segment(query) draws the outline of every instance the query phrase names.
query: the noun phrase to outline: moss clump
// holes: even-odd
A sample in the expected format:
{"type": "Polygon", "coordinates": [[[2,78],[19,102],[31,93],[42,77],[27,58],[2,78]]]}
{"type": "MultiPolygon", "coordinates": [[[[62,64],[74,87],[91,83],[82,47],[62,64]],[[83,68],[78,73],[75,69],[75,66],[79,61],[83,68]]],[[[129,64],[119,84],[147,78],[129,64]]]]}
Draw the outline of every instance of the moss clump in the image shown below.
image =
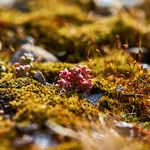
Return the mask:
{"type": "MultiPolygon", "coordinates": [[[[4,114],[10,115],[11,119],[10,124],[11,129],[13,126],[13,121],[17,124],[22,126],[33,123],[37,123],[39,126],[43,126],[48,120],[53,121],[59,124],[73,129],[78,130],[81,126],[87,128],[91,128],[89,118],[91,118],[96,123],[98,120],[98,116],[100,112],[108,114],[112,116],[116,119],[122,120],[139,124],[143,124],[143,127],[149,128],[149,103],[148,99],[147,94],[149,94],[149,89],[148,85],[150,81],[148,76],[150,71],[143,70],[139,64],[135,64],[133,59],[125,52],[121,51],[114,51],[109,53],[107,56],[100,58],[96,58],[91,62],[81,62],[87,64],[92,71],[92,75],[94,84],[94,87],[98,88],[104,95],[100,100],[98,105],[92,105],[84,98],[82,94],[76,93],[72,91],[67,91],[67,93],[63,95],[59,94],[59,89],[53,84],[44,86],[33,78],[32,76],[23,78],[18,78],[12,73],[13,68],[9,66],[9,73],[4,73],[0,81],[0,96],[6,103],[3,104],[4,114]],[[124,87],[124,92],[117,92],[116,88],[119,84],[124,87]],[[140,98],[140,94],[142,95],[140,98]]],[[[48,82],[55,83],[57,79],[60,70],[62,70],[65,68],[71,68],[73,64],[61,63],[52,63],[36,64],[36,62],[33,66],[33,70],[36,71],[38,70],[43,72],[48,82]]],[[[4,136],[2,142],[6,147],[10,145],[10,138],[14,138],[18,136],[18,133],[13,129],[3,132],[4,127],[0,130],[4,136]],[[7,131],[10,137],[5,135],[7,131]]],[[[2,122],[3,126],[7,121],[2,122]]]]}

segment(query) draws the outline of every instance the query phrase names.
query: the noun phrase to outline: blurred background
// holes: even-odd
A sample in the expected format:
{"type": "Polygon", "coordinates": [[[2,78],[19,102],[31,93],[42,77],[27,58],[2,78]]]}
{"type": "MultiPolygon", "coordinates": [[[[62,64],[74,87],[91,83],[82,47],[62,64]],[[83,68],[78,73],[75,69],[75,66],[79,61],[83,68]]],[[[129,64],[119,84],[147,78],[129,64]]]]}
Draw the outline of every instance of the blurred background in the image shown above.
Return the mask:
{"type": "Polygon", "coordinates": [[[131,53],[135,54],[139,53],[139,47],[142,54],[142,59],[143,63],[150,64],[150,23],[150,14],[149,10],[150,6],[150,0],[41,0],[0,0],[0,40],[1,58],[10,61],[17,51],[29,38],[34,40],[34,44],[43,49],[44,49],[57,58],[57,60],[69,62],[78,62],[89,58],[106,55],[108,50],[112,50],[113,48],[126,49],[131,53]]]}

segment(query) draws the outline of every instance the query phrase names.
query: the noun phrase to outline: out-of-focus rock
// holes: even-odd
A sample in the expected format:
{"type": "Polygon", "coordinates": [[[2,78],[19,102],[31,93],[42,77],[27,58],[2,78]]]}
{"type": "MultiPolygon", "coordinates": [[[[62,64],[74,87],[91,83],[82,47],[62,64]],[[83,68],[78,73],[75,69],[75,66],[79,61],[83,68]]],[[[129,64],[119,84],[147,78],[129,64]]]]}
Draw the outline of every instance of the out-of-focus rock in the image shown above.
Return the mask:
{"type": "Polygon", "coordinates": [[[96,6],[96,12],[101,15],[103,16],[107,16],[112,15],[118,13],[116,12],[122,8],[130,8],[138,6],[142,4],[143,0],[94,0],[94,2],[96,6]]]}
{"type": "Polygon", "coordinates": [[[104,94],[99,92],[100,93],[92,93],[88,95],[85,96],[86,99],[91,103],[95,105],[97,104],[99,100],[103,97],[104,94]]]}
{"type": "Polygon", "coordinates": [[[139,48],[140,47],[132,47],[128,49],[128,51],[132,56],[134,59],[142,63],[146,63],[150,64],[150,51],[147,49],[143,47],[139,48]]]}
{"type": "Polygon", "coordinates": [[[115,127],[119,134],[127,136],[134,137],[134,132],[133,128],[134,126],[133,125],[126,122],[116,122],[115,125],[115,127]]]}
{"type": "Polygon", "coordinates": [[[48,84],[46,82],[46,80],[44,76],[41,71],[37,71],[34,76],[35,79],[44,85],[48,84]]]}
{"type": "Polygon", "coordinates": [[[99,7],[112,7],[116,8],[127,7],[132,7],[141,5],[143,2],[143,0],[94,0],[95,4],[99,7]]]}
{"type": "Polygon", "coordinates": [[[117,0],[121,2],[119,3],[121,3],[123,7],[133,7],[138,6],[142,4],[144,0],[117,0]]]}
{"type": "Polygon", "coordinates": [[[37,133],[34,138],[35,138],[35,144],[37,144],[40,148],[41,149],[45,149],[50,146],[52,147],[57,145],[57,142],[56,141],[51,134],[46,133],[42,132],[44,133],[40,132],[42,133],[37,133]]]}
{"type": "Polygon", "coordinates": [[[37,124],[31,124],[21,127],[17,125],[16,124],[15,128],[17,132],[17,133],[22,134],[26,134],[31,135],[38,131],[39,128],[37,124]]]}
{"type": "Polygon", "coordinates": [[[29,145],[33,143],[34,142],[34,138],[30,136],[26,135],[25,135],[22,137],[18,138],[13,141],[13,145],[16,147],[21,147],[29,145]]]}
{"type": "Polygon", "coordinates": [[[8,7],[9,8],[10,7],[18,10],[22,12],[29,12],[30,11],[26,3],[28,1],[26,0],[0,0],[0,8],[4,7],[8,7]]]}
{"type": "Polygon", "coordinates": [[[26,2],[28,1],[26,0],[15,0],[15,1],[12,6],[14,8],[22,12],[26,12],[25,13],[30,11],[28,7],[26,2]]]}
{"type": "Polygon", "coordinates": [[[118,3],[114,3],[115,0],[94,0],[96,7],[96,13],[102,16],[109,16],[114,14],[116,10],[116,8],[115,10],[117,4],[117,9],[119,7],[120,8],[119,4],[120,6],[120,2],[118,5],[118,3]]]}
{"type": "Polygon", "coordinates": [[[147,64],[143,63],[142,65],[144,69],[146,69],[150,70],[150,64],[147,64]]]}
{"type": "Polygon", "coordinates": [[[11,7],[15,2],[15,0],[0,0],[0,7],[11,7]]]}
{"type": "Polygon", "coordinates": [[[52,54],[44,49],[38,46],[34,45],[34,39],[30,37],[28,38],[25,40],[24,39],[24,44],[22,44],[20,48],[18,50],[14,55],[11,60],[10,63],[13,64],[19,61],[19,58],[25,54],[23,53],[28,53],[33,55],[35,62],[57,62],[59,61],[57,57],[56,57],[52,54]]]}

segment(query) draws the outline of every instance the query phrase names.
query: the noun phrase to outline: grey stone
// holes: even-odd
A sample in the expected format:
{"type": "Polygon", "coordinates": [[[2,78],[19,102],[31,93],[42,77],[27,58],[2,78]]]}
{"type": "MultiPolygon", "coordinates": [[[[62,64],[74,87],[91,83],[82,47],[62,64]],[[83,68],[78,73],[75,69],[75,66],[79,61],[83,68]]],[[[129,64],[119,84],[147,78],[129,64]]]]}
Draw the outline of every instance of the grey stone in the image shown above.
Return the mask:
{"type": "Polygon", "coordinates": [[[27,0],[15,0],[15,1],[12,6],[12,8],[16,9],[22,12],[26,13],[30,11],[27,5],[27,0]]]}
{"type": "Polygon", "coordinates": [[[42,149],[47,149],[45,148],[56,146],[57,144],[56,140],[53,138],[53,135],[43,132],[39,132],[41,133],[37,133],[34,138],[35,138],[35,144],[39,146],[41,150],[42,149]]]}
{"type": "Polygon", "coordinates": [[[134,137],[134,126],[133,125],[126,122],[116,122],[115,125],[116,131],[120,134],[125,136],[134,137]]]}
{"type": "Polygon", "coordinates": [[[29,145],[33,143],[34,142],[34,138],[30,136],[26,135],[22,136],[24,137],[20,137],[16,139],[13,141],[13,145],[17,147],[21,147],[29,145]]]}
{"type": "Polygon", "coordinates": [[[21,127],[17,125],[16,124],[15,128],[19,134],[28,134],[29,135],[33,134],[37,132],[39,128],[37,124],[28,124],[28,125],[21,127]]]}
{"type": "Polygon", "coordinates": [[[138,54],[140,50],[142,53],[147,53],[147,49],[143,47],[139,48],[141,47],[132,47],[128,49],[129,54],[130,53],[133,53],[138,54]]]}
{"type": "Polygon", "coordinates": [[[34,76],[35,79],[44,85],[48,84],[46,82],[46,80],[44,76],[41,71],[37,71],[34,76]]]}
{"type": "Polygon", "coordinates": [[[118,9],[119,10],[123,8],[128,8],[126,9],[138,6],[141,4],[142,4],[143,0],[94,0],[94,1],[96,8],[96,13],[102,16],[108,16],[113,15],[118,13],[118,9]]]}
{"type": "Polygon", "coordinates": [[[144,69],[150,70],[150,64],[147,64],[143,63],[142,65],[144,69]]]}
{"type": "Polygon", "coordinates": [[[94,105],[98,103],[98,102],[103,96],[103,94],[99,92],[100,93],[91,93],[87,95],[85,95],[85,97],[90,103],[94,104],[94,105]]]}
{"type": "Polygon", "coordinates": [[[14,4],[15,0],[0,0],[0,7],[10,7],[14,4]]]}
{"type": "Polygon", "coordinates": [[[147,64],[148,63],[149,65],[150,61],[150,50],[143,47],[139,48],[140,47],[132,47],[128,49],[128,51],[132,56],[135,60],[140,61],[142,61],[140,62],[145,64],[146,63],[147,64]],[[139,60],[139,56],[140,58],[142,60],[139,60]]]}
{"type": "Polygon", "coordinates": [[[117,8],[128,7],[132,7],[137,6],[143,3],[143,0],[94,0],[95,4],[99,7],[112,7],[117,8]]]}
{"type": "Polygon", "coordinates": [[[13,64],[19,61],[19,58],[25,54],[23,53],[27,53],[32,54],[35,60],[35,62],[57,62],[59,61],[57,57],[56,57],[52,54],[44,49],[38,46],[36,46],[32,43],[26,43],[25,45],[24,43],[14,55],[11,60],[10,63],[13,64]]]}

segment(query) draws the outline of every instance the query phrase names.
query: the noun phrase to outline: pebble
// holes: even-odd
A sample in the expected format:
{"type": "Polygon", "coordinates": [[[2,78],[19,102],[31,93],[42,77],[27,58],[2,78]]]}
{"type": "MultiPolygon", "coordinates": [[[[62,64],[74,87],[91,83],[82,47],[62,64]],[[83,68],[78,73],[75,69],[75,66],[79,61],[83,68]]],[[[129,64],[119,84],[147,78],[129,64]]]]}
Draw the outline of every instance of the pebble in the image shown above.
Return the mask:
{"type": "Polygon", "coordinates": [[[141,58],[141,63],[148,64],[150,64],[150,50],[147,49],[143,47],[139,48],[140,47],[132,47],[128,49],[128,51],[135,60],[140,61],[139,58],[139,53],[141,56],[140,55],[141,58]]]}
{"type": "Polygon", "coordinates": [[[44,85],[48,84],[47,83],[45,78],[41,71],[37,71],[34,76],[35,79],[44,85]]]}
{"type": "Polygon", "coordinates": [[[14,4],[15,0],[0,0],[0,7],[10,7],[14,4]]]}
{"type": "Polygon", "coordinates": [[[147,69],[150,70],[150,64],[146,64],[144,63],[142,64],[143,68],[143,69],[147,69]]]}
{"type": "Polygon", "coordinates": [[[117,8],[120,4],[121,3],[117,0],[94,0],[94,1],[96,5],[96,6],[101,7],[113,7],[117,6],[117,8]]]}
{"type": "Polygon", "coordinates": [[[21,147],[31,145],[33,142],[34,144],[34,138],[30,136],[26,135],[22,136],[24,137],[20,137],[16,139],[13,141],[13,145],[17,147],[21,147]]]}
{"type": "Polygon", "coordinates": [[[21,1],[15,1],[12,6],[12,8],[16,9],[22,12],[26,13],[30,11],[25,1],[19,0],[21,1]]]}
{"type": "Polygon", "coordinates": [[[92,93],[85,96],[85,98],[91,103],[95,105],[96,104],[97,104],[101,97],[102,99],[103,95],[102,93],[92,93]]]}
{"type": "Polygon", "coordinates": [[[16,125],[15,128],[16,129],[18,133],[23,134],[28,134],[29,135],[33,134],[37,132],[39,128],[37,124],[30,124],[23,127],[20,127],[16,125]]]}
{"type": "Polygon", "coordinates": [[[130,8],[141,5],[143,2],[143,0],[94,0],[94,1],[96,8],[96,13],[97,13],[102,16],[108,16],[116,14],[118,11],[119,10],[122,8],[130,8]]]}
{"type": "Polygon", "coordinates": [[[45,149],[50,146],[53,147],[51,146],[56,146],[57,144],[56,140],[53,139],[52,135],[48,134],[43,132],[44,133],[40,132],[42,133],[37,133],[35,137],[34,136],[35,141],[35,145],[36,143],[40,148],[41,149],[45,149]]]}
{"type": "Polygon", "coordinates": [[[132,7],[141,5],[143,2],[143,0],[94,0],[95,4],[99,7],[113,7],[117,8],[126,7],[132,7]]]}
{"type": "Polygon", "coordinates": [[[119,134],[126,136],[133,137],[134,137],[134,126],[133,125],[126,122],[120,122],[122,121],[118,122],[115,123],[115,127],[119,134]]]}

